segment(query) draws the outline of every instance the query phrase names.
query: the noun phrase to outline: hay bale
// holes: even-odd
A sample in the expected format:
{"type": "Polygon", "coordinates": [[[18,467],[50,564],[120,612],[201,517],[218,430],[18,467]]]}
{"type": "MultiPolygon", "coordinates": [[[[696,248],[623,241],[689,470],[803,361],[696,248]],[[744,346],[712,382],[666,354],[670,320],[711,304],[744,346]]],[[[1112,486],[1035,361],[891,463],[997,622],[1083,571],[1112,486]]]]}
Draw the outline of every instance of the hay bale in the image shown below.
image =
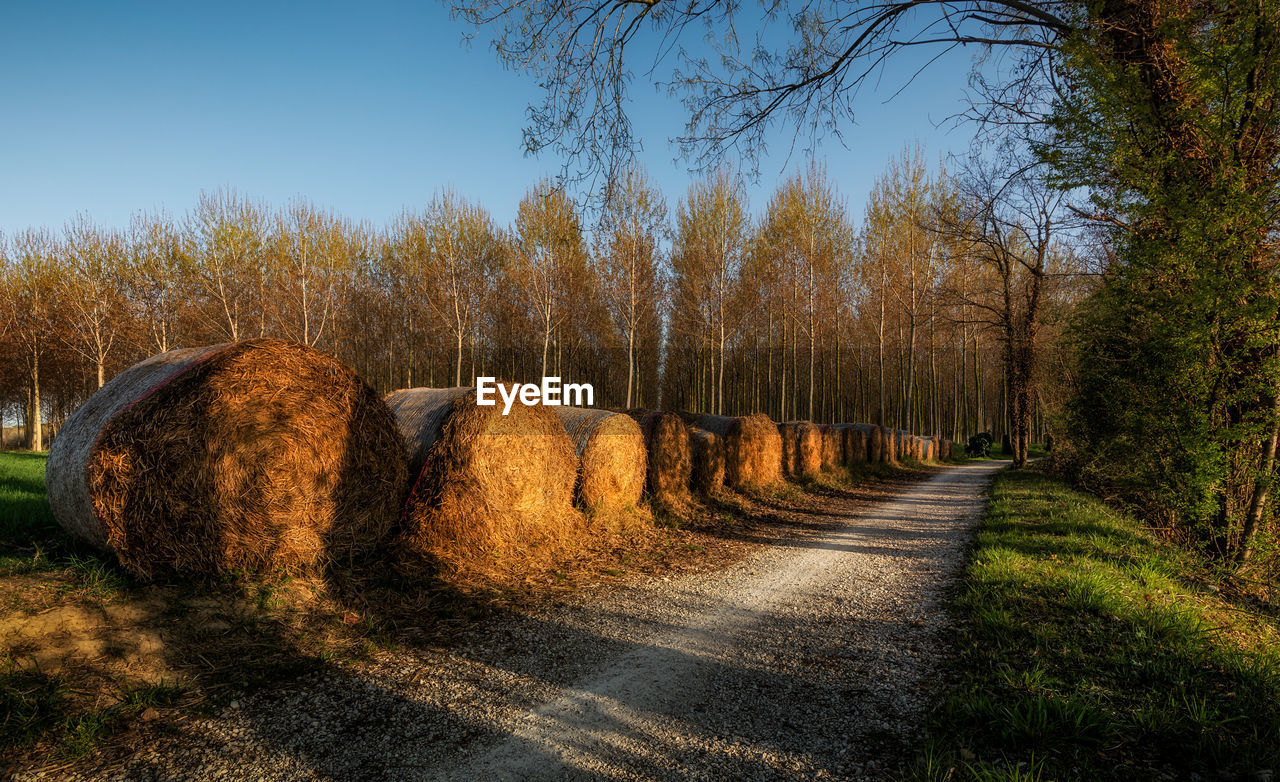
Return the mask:
{"type": "Polygon", "coordinates": [[[565,550],[581,532],[583,519],[572,503],[577,471],[575,450],[558,417],[548,407],[514,404],[506,416],[501,405],[477,406],[473,387],[443,389],[420,388],[395,391],[386,400],[407,443],[412,487],[403,509],[403,548],[449,570],[487,570],[500,560],[505,568],[516,562],[546,558],[565,550]]]}
{"type": "Polygon", "coordinates": [[[688,426],[680,416],[674,413],[658,411],[632,410],[627,413],[639,423],[645,441],[648,458],[647,487],[651,497],[655,503],[673,512],[682,512],[690,501],[689,488],[692,470],[692,447],[688,426]]]}
{"type": "Polygon", "coordinates": [[[898,446],[895,430],[883,427],[881,427],[882,442],[881,461],[885,463],[893,463],[897,462],[898,446]]]}
{"type": "Polygon", "coordinates": [[[787,477],[797,477],[796,466],[796,455],[798,434],[794,422],[782,422],[777,424],[781,442],[781,464],[782,474],[787,477]]]}
{"type": "Polygon", "coordinates": [[[780,434],[774,422],[763,414],[735,417],[681,413],[682,417],[691,425],[713,432],[724,439],[726,458],[726,483],[733,488],[756,488],[772,485],[781,480],[782,447],[780,434]]]}
{"type": "Polygon", "coordinates": [[[855,425],[843,424],[838,427],[841,432],[843,461],[844,465],[852,465],[866,462],[868,460],[866,435],[855,425]]]}
{"type": "Polygon", "coordinates": [[[866,456],[865,461],[872,463],[880,462],[883,457],[883,433],[880,427],[870,424],[859,424],[850,424],[850,427],[861,433],[866,456]]]}
{"type": "Polygon", "coordinates": [[[840,466],[842,450],[840,434],[833,425],[825,424],[820,427],[821,439],[821,459],[822,469],[833,470],[840,466]]]}
{"type": "Polygon", "coordinates": [[[795,478],[805,478],[817,475],[822,468],[823,448],[821,431],[817,426],[807,421],[791,421],[780,425],[780,431],[785,428],[788,437],[793,443],[789,454],[784,450],[784,458],[789,455],[790,459],[787,474],[795,478]]]}
{"type": "Polygon", "coordinates": [[[393,530],[401,502],[406,474],[404,447],[389,411],[371,388],[337,359],[302,345],[271,339],[168,351],[135,364],[102,387],[65,422],[51,448],[46,475],[50,505],[59,523],[75,538],[114,553],[127,570],[146,579],[160,573],[214,574],[236,569],[305,569],[326,560],[342,560],[375,549],[393,530]]]}
{"type": "Polygon", "coordinates": [[[726,468],[724,440],[713,432],[694,427],[690,429],[693,459],[692,482],[693,488],[704,494],[711,494],[722,489],[725,478],[726,468]]]}
{"type": "Polygon", "coordinates": [[[647,465],[644,437],[637,422],[629,416],[611,411],[560,406],[551,408],[562,423],[575,449],[579,464],[575,495],[591,513],[610,512],[638,505],[644,487],[647,465]]]}

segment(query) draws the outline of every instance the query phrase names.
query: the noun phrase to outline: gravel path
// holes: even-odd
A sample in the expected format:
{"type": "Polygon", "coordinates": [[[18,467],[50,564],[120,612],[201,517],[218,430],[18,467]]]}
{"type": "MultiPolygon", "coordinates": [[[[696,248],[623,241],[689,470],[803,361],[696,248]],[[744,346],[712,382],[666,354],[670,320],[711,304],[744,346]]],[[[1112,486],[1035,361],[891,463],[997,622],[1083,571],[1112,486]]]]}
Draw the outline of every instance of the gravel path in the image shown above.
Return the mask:
{"type": "Polygon", "coordinates": [[[158,742],[133,758],[121,774],[128,779],[234,780],[585,779],[853,779],[886,777],[911,748],[941,655],[944,589],[959,565],[986,486],[1001,463],[973,463],[941,472],[895,499],[860,509],[836,496],[804,523],[804,534],[765,547],[725,571],[644,582],[588,594],[474,626],[447,649],[417,649],[391,655],[358,670],[334,668],[280,690],[259,692],[214,718],[182,721],[179,735],[158,742]]]}

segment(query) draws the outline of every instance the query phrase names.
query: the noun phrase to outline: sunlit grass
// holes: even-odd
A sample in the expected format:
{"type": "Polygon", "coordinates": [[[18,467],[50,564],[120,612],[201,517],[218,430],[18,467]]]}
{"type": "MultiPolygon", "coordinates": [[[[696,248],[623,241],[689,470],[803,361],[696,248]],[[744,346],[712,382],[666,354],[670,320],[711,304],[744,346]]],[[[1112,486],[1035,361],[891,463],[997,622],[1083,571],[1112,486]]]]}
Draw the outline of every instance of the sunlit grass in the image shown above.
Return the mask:
{"type": "Polygon", "coordinates": [[[1205,778],[1232,778],[1280,767],[1280,648],[1275,643],[1277,622],[1232,607],[1212,589],[1200,563],[1188,553],[1159,541],[1098,501],[1032,470],[1003,472],[996,481],[953,612],[959,618],[953,681],[930,721],[928,742],[912,776],[922,779],[1126,779],[1197,774],[1205,778]]]}

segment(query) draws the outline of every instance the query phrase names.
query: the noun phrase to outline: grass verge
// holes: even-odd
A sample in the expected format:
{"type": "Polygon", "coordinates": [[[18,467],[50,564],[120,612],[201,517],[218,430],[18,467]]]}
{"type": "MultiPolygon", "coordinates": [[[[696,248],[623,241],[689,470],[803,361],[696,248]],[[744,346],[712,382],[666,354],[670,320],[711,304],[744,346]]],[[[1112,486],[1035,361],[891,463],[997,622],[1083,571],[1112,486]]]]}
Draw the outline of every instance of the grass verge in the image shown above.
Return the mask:
{"type": "Polygon", "coordinates": [[[917,779],[1032,779],[1270,778],[1280,767],[1280,629],[1275,616],[1264,616],[1225,597],[1195,557],[1150,535],[1133,520],[1115,513],[1101,502],[1035,470],[1001,472],[993,485],[989,508],[975,541],[971,560],[951,609],[958,620],[953,677],[927,728],[927,740],[911,776],[917,779]]]}

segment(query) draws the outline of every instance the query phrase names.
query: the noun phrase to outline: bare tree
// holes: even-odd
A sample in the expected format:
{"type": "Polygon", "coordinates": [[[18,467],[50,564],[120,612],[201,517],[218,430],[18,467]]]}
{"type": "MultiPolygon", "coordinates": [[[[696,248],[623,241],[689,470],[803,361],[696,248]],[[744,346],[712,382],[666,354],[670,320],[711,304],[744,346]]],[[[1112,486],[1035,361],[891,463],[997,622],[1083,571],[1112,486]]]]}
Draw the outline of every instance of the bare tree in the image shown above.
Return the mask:
{"type": "Polygon", "coordinates": [[[55,337],[53,304],[61,273],[54,251],[54,241],[46,231],[29,229],[14,236],[5,253],[0,253],[0,280],[6,305],[0,312],[4,319],[6,335],[16,343],[26,374],[26,398],[27,448],[41,451],[44,447],[41,387],[41,363],[55,337]]]}
{"type": "MultiPolygon", "coordinates": [[[[922,46],[938,57],[953,48],[972,45],[986,50],[1019,49],[1033,58],[1053,49],[1080,25],[1078,5],[1067,0],[887,0],[853,3],[823,0],[754,5],[693,0],[569,0],[555,4],[514,0],[452,0],[453,14],[491,38],[495,55],[506,67],[534,74],[544,91],[541,103],[530,108],[524,143],[531,153],[549,147],[565,156],[565,171],[616,182],[640,145],[628,117],[629,89],[638,74],[642,84],[660,83],[684,100],[689,120],[678,141],[685,155],[699,166],[714,166],[725,151],[737,151],[744,160],[758,162],[770,130],[784,121],[798,139],[839,132],[854,116],[854,100],[860,88],[877,75],[882,65],[903,49],[922,46]]],[[[1012,103],[1017,93],[997,84],[991,102],[1012,103]]]]}
{"type": "Polygon", "coordinates": [[[626,347],[627,377],[625,404],[628,409],[634,406],[637,365],[637,350],[642,331],[653,319],[662,282],[661,265],[663,261],[661,243],[669,232],[666,203],[661,194],[642,170],[632,169],[626,173],[605,213],[600,232],[601,245],[597,257],[606,305],[626,347]]]}
{"type": "Polygon", "coordinates": [[[539,325],[542,341],[541,373],[546,377],[552,338],[562,324],[568,312],[566,301],[568,282],[575,276],[576,268],[585,265],[586,258],[580,224],[573,204],[561,189],[548,180],[544,180],[529,191],[519,206],[516,224],[518,250],[513,259],[511,276],[526,297],[539,325]]]}
{"type": "Polygon", "coordinates": [[[947,293],[975,315],[976,323],[999,331],[1009,403],[1009,419],[1015,466],[1026,465],[1032,417],[1037,401],[1036,373],[1041,359],[1040,331],[1044,304],[1050,286],[1064,275],[1063,263],[1069,251],[1063,241],[1066,227],[1062,214],[1066,193],[1049,185],[1038,170],[1006,157],[996,162],[974,159],[957,180],[957,209],[940,213],[940,229],[968,247],[967,260],[994,274],[996,285],[989,289],[953,289],[947,293]]]}
{"type": "Polygon", "coordinates": [[[98,389],[105,383],[107,362],[123,327],[125,254],[123,237],[94,225],[85,215],[80,215],[65,229],[65,240],[55,251],[65,263],[66,273],[59,276],[61,296],[71,320],[67,336],[71,348],[93,365],[98,389]]]}
{"type": "Polygon", "coordinates": [[[149,215],[137,214],[131,220],[128,237],[126,281],[127,295],[135,311],[135,316],[140,323],[145,324],[149,334],[148,342],[156,352],[165,352],[176,346],[178,319],[188,297],[188,279],[189,265],[183,251],[182,238],[169,216],[160,213],[149,215]]]}

